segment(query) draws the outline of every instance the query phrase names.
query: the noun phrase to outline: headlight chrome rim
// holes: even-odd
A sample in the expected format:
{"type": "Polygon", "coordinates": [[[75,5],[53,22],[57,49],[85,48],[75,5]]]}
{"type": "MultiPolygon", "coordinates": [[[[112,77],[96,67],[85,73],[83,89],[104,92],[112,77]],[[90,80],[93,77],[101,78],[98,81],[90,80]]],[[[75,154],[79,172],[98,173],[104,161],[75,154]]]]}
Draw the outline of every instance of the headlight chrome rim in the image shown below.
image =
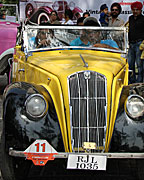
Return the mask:
{"type": "Polygon", "coordinates": [[[46,101],[44,97],[42,95],[38,94],[33,94],[29,96],[26,100],[25,105],[26,109],[26,113],[33,118],[40,118],[44,116],[47,110],[47,106],[48,106],[46,101]],[[41,114],[40,112],[38,116],[38,114],[36,115],[32,114],[29,109],[28,106],[29,108],[29,104],[32,99],[35,98],[36,97],[40,98],[43,102],[44,103],[44,107],[42,111],[41,110],[41,114]]]}
{"type": "MultiPolygon", "coordinates": [[[[132,95],[131,95],[127,98],[126,105],[126,109],[125,107],[127,115],[133,119],[137,121],[137,119],[138,121],[140,117],[144,116],[144,110],[142,110],[142,111],[137,113],[137,115],[135,114],[134,116],[134,111],[132,114],[132,110],[135,108],[137,108],[137,109],[139,108],[134,105],[136,104],[132,105],[129,103],[134,103],[134,101],[132,102],[130,102],[132,99],[137,98],[138,101],[138,99],[142,102],[142,106],[144,106],[144,98],[138,95],[134,94],[132,95]],[[134,106],[136,107],[131,107],[134,106]]],[[[139,105],[141,106],[140,103],[139,105]]]]}

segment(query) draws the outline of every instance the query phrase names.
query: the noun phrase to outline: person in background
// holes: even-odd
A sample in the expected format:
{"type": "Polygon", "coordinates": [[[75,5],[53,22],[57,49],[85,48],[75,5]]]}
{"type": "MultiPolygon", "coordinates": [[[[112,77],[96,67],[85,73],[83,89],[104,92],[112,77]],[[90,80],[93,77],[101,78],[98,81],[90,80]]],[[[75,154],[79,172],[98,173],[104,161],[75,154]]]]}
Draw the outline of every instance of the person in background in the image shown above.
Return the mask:
{"type": "Polygon", "coordinates": [[[72,20],[73,16],[73,12],[69,9],[65,9],[65,11],[64,15],[65,21],[61,23],[63,24],[68,25],[73,25],[74,24],[72,20]]]}
{"type": "Polygon", "coordinates": [[[100,10],[100,19],[99,20],[101,24],[101,26],[108,26],[108,16],[109,18],[108,6],[106,4],[102,4],[104,5],[101,5],[100,10]]]}
{"type": "Polygon", "coordinates": [[[90,46],[90,42],[89,42],[86,30],[82,29],[80,33],[80,37],[77,38],[72,41],[71,40],[70,46],[81,46],[86,47],[90,46]]]}
{"type": "MultiPolygon", "coordinates": [[[[89,46],[100,47],[105,48],[118,49],[118,46],[116,42],[112,40],[109,39],[105,40],[101,40],[100,32],[98,31],[89,30],[87,29],[88,30],[83,30],[81,35],[84,37],[80,38],[82,37],[78,38],[76,38],[76,39],[72,41],[70,45],[73,46],[89,46]]],[[[96,18],[92,17],[88,17],[86,18],[85,18],[83,22],[85,27],[86,26],[100,27],[100,25],[97,20],[96,18]]]]}
{"type": "Polygon", "coordinates": [[[50,21],[48,21],[52,24],[61,24],[59,20],[58,15],[56,11],[52,11],[50,14],[50,21]]]}
{"type": "Polygon", "coordinates": [[[1,19],[5,20],[6,18],[6,12],[3,10],[4,11],[0,12],[0,19],[1,19]]]}
{"type": "Polygon", "coordinates": [[[47,47],[50,43],[47,39],[47,35],[46,37],[47,31],[43,29],[41,30],[39,30],[35,39],[36,47],[37,48],[42,48],[47,47]]]}
{"type": "Polygon", "coordinates": [[[109,27],[119,27],[124,25],[124,21],[120,18],[118,17],[120,14],[122,10],[121,5],[118,3],[116,2],[111,5],[111,10],[109,19],[108,24],[109,27]]]}
{"type": "Polygon", "coordinates": [[[133,74],[130,76],[129,83],[135,83],[142,82],[144,77],[143,76],[143,61],[140,60],[141,54],[141,52],[139,48],[140,45],[144,39],[144,17],[142,14],[142,8],[143,6],[141,2],[136,2],[138,1],[131,3],[131,8],[133,15],[132,14],[129,18],[129,34],[128,32],[129,44],[128,57],[129,69],[133,71],[133,74]],[[138,76],[136,76],[135,69],[135,63],[137,66],[138,72],[138,76]]]}
{"type": "Polygon", "coordinates": [[[85,17],[85,18],[90,16],[90,13],[87,11],[83,13],[83,17],[85,17]]]}
{"type": "MultiPolygon", "coordinates": [[[[95,33],[91,32],[93,33],[89,32],[92,30],[88,30],[90,31],[87,31],[88,38],[91,43],[92,41],[93,46],[95,47],[108,48],[112,49],[116,49],[118,50],[119,48],[116,42],[110,39],[101,40],[101,36],[99,31],[95,31],[95,33]]],[[[84,19],[84,26],[91,26],[100,27],[100,24],[98,22],[96,18],[92,17],[88,17],[84,19]]]]}
{"type": "Polygon", "coordinates": [[[143,65],[143,83],[144,81],[144,40],[143,40],[139,47],[139,48],[142,52],[141,55],[141,59],[143,62],[142,61],[143,65]]]}
{"type": "Polygon", "coordinates": [[[76,20],[77,18],[78,20],[81,16],[79,12],[75,13],[76,20]]]}
{"type": "Polygon", "coordinates": [[[77,22],[77,26],[83,26],[84,25],[83,20],[84,22],[85,17],[81,17],[79,18],[78,18],[77,22]]]}

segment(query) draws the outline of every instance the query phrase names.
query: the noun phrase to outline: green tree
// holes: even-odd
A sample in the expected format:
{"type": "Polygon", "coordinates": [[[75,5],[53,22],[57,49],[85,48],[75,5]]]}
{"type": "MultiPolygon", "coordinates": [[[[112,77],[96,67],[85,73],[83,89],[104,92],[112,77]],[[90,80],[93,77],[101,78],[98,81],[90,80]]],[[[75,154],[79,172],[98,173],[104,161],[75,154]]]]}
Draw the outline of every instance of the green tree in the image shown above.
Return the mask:
{"type": "Polygon", "coordinates": [[[19,0],[1,0],[0,2],[3,4],[18,4],[19,2],[19,0]]]}

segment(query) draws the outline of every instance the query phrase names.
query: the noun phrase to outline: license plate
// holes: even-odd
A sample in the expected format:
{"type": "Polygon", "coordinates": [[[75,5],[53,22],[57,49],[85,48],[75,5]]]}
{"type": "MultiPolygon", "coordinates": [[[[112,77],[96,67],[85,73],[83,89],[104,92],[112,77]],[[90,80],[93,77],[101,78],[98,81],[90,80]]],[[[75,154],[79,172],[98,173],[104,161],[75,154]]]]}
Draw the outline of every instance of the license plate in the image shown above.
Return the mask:
{"type": "Polygon", "coordinates": [[[69,154],[68,159],[67,165],[67,169],[78,169],[93,170],[106,170],[107,157],[106,156],[90,155],[79,155],[69,154]]]}

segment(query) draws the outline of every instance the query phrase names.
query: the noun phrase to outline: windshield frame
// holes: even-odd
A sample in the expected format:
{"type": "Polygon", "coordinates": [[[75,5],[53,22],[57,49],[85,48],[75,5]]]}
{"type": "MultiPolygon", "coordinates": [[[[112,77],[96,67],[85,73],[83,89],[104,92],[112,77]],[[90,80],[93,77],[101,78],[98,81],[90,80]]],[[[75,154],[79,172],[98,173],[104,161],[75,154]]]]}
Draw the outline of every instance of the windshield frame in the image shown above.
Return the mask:
{"type": "Polygon", "coordinates": [[[85,50],[99,50],[104,51],[115,52],[123,54],[126,54],[128,49],[128,31],[127,27],[100,27],[82,26],[62,26],[64,25],[58,26],[42,26],[40,25],[36,26],[26,25],[24,29],[25,29],[23,33],[23,37],[24,41],[25,52],[36,52],[40,51],[57,50],[69,50],[73,49],[74,50],[78,49],[85,50]],[[51,48],[47,47],[43,48],[33,49],[32,50],[28,49],[28,33],[29,29],[34,29],[32,30],[39,29],[47,29],[45,28],[52,29],[66,29],[75,30],[73,29],[82,30],[86,29],[93,30],[100,30],[117,31],[123,31],[124,33],[124,43],[125,45],[124,50],[117,49],[113,49],[97,47],[91,47],[77,46],[73,46],[55,47],[51,48]]]}

